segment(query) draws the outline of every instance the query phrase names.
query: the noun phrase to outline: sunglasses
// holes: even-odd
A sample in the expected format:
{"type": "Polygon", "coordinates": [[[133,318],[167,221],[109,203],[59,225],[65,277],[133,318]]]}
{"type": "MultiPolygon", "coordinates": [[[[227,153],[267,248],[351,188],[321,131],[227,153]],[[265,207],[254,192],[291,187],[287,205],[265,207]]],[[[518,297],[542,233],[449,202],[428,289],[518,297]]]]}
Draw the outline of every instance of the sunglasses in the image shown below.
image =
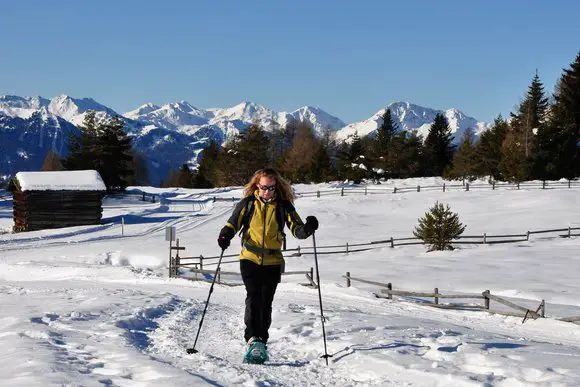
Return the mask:
{"type": "Polygon", "coordinates": [[[274,191],[276,189],[276,185],[267,186],[265,185],[258,185],[258,188],[264,191],[274,191]]]}

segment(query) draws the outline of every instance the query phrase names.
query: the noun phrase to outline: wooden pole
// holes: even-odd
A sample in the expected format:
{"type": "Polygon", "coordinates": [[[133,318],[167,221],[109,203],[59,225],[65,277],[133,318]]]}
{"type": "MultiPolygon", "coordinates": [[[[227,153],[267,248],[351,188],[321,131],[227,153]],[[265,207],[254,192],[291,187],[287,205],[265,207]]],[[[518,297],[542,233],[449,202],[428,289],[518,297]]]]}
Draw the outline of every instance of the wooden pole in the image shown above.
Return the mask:
{"type": "MultiPolygon", "coordinates": [[[[387,289],[390,290],[392,290],[392,283],[389,282],[387,285],[387,289]]],[[[391,299],[392,299],[392,294],[390,293],[388,293],[388,297],[386,298],[391,299]]]]}
{"type": "Polygon", "coordinates": [[[490,299],[487,295],[491,292],[488,290],[486,290],[482,293],[485,298],[484,303],[485,301],[485,309],[489,310],[490,308],[490,299]]]}
{"type": "Polygon", "coordinates": [[[439,298],[437,296],[439,292],[438,293],[438,289],[437,287],[435,288],[434,289],[435,298],[434,296],[435,304],[439,304],[439,298]]]}
{"type": "Polygon", "coordinates": [[[346,286],[349,287],[351,286],[350,273],[351,272],[346,272],[346,286]]]}
{"type": "Polygon", "coordinates": [[[394,239],[392,236],[390,239],[390,247],[393,248],[394,248],[394,239]]]}

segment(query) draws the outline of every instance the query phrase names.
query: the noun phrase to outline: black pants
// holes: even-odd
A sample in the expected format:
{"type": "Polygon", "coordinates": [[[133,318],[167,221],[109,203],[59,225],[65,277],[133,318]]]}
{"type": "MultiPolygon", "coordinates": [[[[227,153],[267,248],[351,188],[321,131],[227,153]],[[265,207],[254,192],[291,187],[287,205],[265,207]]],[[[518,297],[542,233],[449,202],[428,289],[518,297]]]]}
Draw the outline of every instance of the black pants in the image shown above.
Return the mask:
{"type": "Polygon", "coordinates": [[[246,289],[245,312],[244,320],[245,324],[245,332],[244,336],[246,341],[255,336],[259,337],[266,343],[269,337],[268,330],[271,324],[272,304],[277,285],[280,281],[281,277],[281,269],[280,265],[268,266],[261,266],[249,260],[243,259],[240,262],[240,269],[243,281],[246,289]]]}

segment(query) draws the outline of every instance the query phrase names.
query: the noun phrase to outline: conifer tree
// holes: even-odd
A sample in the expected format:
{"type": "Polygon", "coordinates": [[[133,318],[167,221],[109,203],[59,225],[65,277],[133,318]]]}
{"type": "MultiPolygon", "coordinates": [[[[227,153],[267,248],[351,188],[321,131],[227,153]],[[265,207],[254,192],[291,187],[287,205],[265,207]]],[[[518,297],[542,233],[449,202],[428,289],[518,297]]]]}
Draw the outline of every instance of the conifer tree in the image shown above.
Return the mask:
{"type": "Polygon", "coordinates": [[[418,224],[413,233],[416,237],[424,241],[428,246],[428,251],[441,250],[454,250],[451,244],[452,240],[456,238],[462,234],[466,227],[459,220],[458,214],[451,212],[449,205],[445,205],[441,203],[436,202],[423,217],[418,219],[418,224]]]}
{"type": "Polygon", "coordinates": [[[359,184],[364,178],[368,177],[367,159],[366,159],[364,146],[362,141],[356,132],[355,132],[351,139],[350,143],[345,142],[340,145],[337,154],[337,168],[340,179],[352,180],[355,184],[359,184]]]}
{"type": "Polygon", "coordinates": [[[124,190],[127,186],[130,179],[133,174],[132,166],[133,154],[131,142],[131,138],[125,133],[125,123],[120,117],[116,116],[109,119],[102,127],[102,134],[98,137],[97,144],[97,157],[99,161],[97,168],[108,190],[124,190]]]}
{"type": "Polygon", "coordinates": [[[555,101],[550,122],[552,133],[556,139],[550,156],[555,160],[556,177],[563,177],[571,179],[580,175],[580,153],[579,149],[580,139],[580,52],[569,68],[565,69],[558,83],[554,97],[555,101]]]}
{"type": "Polygon", "coordinates": [[[501,152],[501,157],[499,167],[503,180],[514,182],[519,182],[529,180],[529,159],[526,155],[525,145],[522,141],[522,132],[519,130],[513,129],[510,124],[502,145],[501,152]]]}
{"type": "Polygon", "coordinates": [[[79,128],[81,132],[79,135],[73,135],[69,138],[68,153],[67,157],[61,161],[65,170],[82,170],[97,169],[99,162],[97,146],[98,146],[99,129],[96,120],[95,111],[90,110],[86,112],[82,125],[79,128]]]}
{"type": "Polygon", "coordinates": [[[499,166],[501,159],[502,149],[502,145],[509,128],[509,125],[505,119],[500,115],[494,120],[492,127],[482,133],[476,145],[475,152],[475,158],[476,164],[475,169],[477,176],[489,176],[495,180],[501,180],[502,177],[499,166]]]}
{"type": "Polygon", "coordinates": [[[549,106],[548,99],[545,95],[543,84],[540,79],[537,71],[529,87],[525,98],[519,106],[517,112],[511,114],[512,118],[510,124],[516,134],[517,133],[522,136],[519,140],[524,146],[525,156],[530,158],[533,148],[534,131],[537,131],[545,122],[549,106]]]}
{"type": "Polygon", "coordinates": [[[327,182],[336,178],[336,172],[332,164],[332,161],[330,155],[330,132],[326,131],[323,135],[322,139],[318,140],[318,145],[313,156],[313,160],[308,173],[308,179],[313,182],[319,183],[320,182],[327,182]]]}
{"type": "Polygon", "coordinates": [[[473,130],[469,127],[464,133],[460,144],[454,156],[451,169],[449,172],[448,176],[453,179],[462,179],[465,183],[465,180],[471,181],[476,177],[475,166],[475,143],[473,130]]]}
{"type": "Polygon", "coordinates": [[[432,176],[442,176],[445,169],[451,165],[454,149],[455,148],[452,144],[452,135],[447,120],[443,114],[438,113],[430,129],[424,145],[429,167],[426,172],[432,176]]]}
{"type": "Polygon", "coordinates": [[[187,164],[182,164],[179,173],[177,177],[177,187],[186,188],[193,188],[193,184],[194,176],[192,172],[190,170],[187,164]]]}
{"type": "Polygon", "coordinates": [[[216,167],[218,169],[219,146],[216,141],[212,140],[202,151],[197,172],[194,178],[194,188],[210,188],[214,187],[216,167]]]}

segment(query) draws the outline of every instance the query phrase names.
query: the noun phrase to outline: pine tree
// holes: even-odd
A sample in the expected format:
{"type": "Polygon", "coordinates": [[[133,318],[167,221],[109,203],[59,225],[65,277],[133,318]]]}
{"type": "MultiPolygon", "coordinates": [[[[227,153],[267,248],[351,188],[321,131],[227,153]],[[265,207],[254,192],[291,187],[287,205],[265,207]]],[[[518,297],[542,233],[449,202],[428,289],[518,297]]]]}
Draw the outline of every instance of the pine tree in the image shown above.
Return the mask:
{"type": "Polygon", "coordinates": [[[214,187],[216,167],[218,167],[219,147],[218,143],[213,140],[202,151],[197,172],[194,178],[194,188],[210,188],[214,187]]]}
{"type": "Polygon", "coordinates": [[[469,128],[463,134],[461,143],[454,157],[451,170],[449,171],[448,176],[453,179],[462,179],[465,183],[465,180],[471,181],[476,177],[475,168],[475,143],[473,129],[469,128]]]}
{"type": "Polygon", "coordinates": [[[509,129],[509,125],[505,119],[500,115],[494,120],[492,127],[482,133],[476,145],[475,152],[475,158],[476,164],[475,169],[477,176],[490,176],[495,180],[501,180],[502,177],[499,166],[501,159],[502,147],[506,134],[509,129]]]}
{"type": "Polygon", "coordinates": [[[179,173],[177,177],[177,187],[186,188],[193,188],[193,184],[194,176],[192,172],[190,170],[187,164],[182,164],[179,173]]]}
{"type": "Polygon", "coordinates": [[[532,167],[532,160],[537,150],[534,146],[535,142],[535,134],[540,127],[544,125],[548,109],[548,100],[545,96],[542,83],[537,72],[536,73],[528,89],[527,95],[518,108],[517,112],[511,114],[512,118],[509,127],[502,145],[502,154],[499,167],[502,175],[505,180],[517,182],[529,179],[532,167]]]}
{"type": "Polygon", "coordinates": [[[394,142],[398,133],[397,126],[392,117],[391,109],[386,109],[386,110],[382,117],[382,122],[377,131],[372,148],[372,153],[373,162],[372,162],[374,169],[379,169],[382,173],[376,174],[375,178],[390,178],[389,165],[396,156],[394,142]]]}
{"type": "Polygon", "coordinates": [[[534,132],[538,130],[546,121],[547,114],[549,106],[547,97],[545,96],[544,87],[536,70],[536,73],[528,89],[527,95],[515,114],[511,113],[512,119],[510,124],[514,131],[520,138],[516,139],[523,145],[526,158],[531,157],[533,149],[534,140],[534,132]]]}
{"type": "Polygon", "coordinates": [[[554,97],[555,101],[550,124],[553,134],[556,139],[551,156],[555,159],[556,175],[559,177],[564,177],[569,179],[580,176],[580,149],[579,145],[580,141],[580,52],[569,68],[565,70],[558,83],[554,97]]]}
{"type": "Polygon", "coordinates": [[[509,125],[509,129],[506,134],[502,144],[499,168],[503,180],[514,182],[528,181],[530,169],[529,159],[526,155],[526,145],[521,141],[523,140],[522,131],[513,128],[509,125]]]}
{"type": "Polygon", "coordinates": [[[451,212],[449,205],[443,205],[442,203],[436,202],[434,206],[430,208],[428,212],[426,212],[424,217],[418,219],[419,224],[416,227],[413,233],[416,237],[424,241],[429,246],[428,251],[454,250],[451,244],[452,240],[456,238],[462,234],[466,227],[459,220],[458,214],[451,212]]]}
{"type": "Polygon", "coordinates": [[[102,127],[102,134],[98,137],[97,146],[97,157],[99,161],[97,168],[108,190],[123,190],[127,187],[129,179],[134,173],[132,169],[133,154],[131,142],[131,138],[125,133],[125,123],[120,117],[116,116],[108,120],[102,127]]]}
{"type": "Polygon", "coordinates": [[[430,167],[426,172],[433,176],[442,176],[445,169],[451,165],[454,149],[455,148],[452,144],[452,135],[447,120],[443,114],[438,113],[430,129],[424,145],[427,158],[430,167]]]}
{"type": "Polygon", "coordinates": [[[340,145],[337,154],[337,168],[340,179],[352,180],[356,184],[358,184],[369,175],[367,165],[368,163],[365,154],[365,149],[362,141],[356,132],[351,138],[349,143],[345,142],[340,145]]]}
{"type": "Polygon", "coordinates": [[[318,145],[313,156],[313,162],[312,162],[307,176],[309,180],[316,183],[327,182],[336,178],[336,172],[332,164],[332,161],[330,155],[330,131],[324,131],[323,138],[318,141],[318,145]]]}
{"type": "Polygon", "coordinates": [[[65,170],[82,170],[97,169],[99,165],[98,150],[98,140],[100,133],[96,120],[95,111],[90,110],[86,112],[83,123],[80,127],[81,133],[78,135],[70,135],[68,147],[68,154],[66,158],[61,161],[65,170]]]}

